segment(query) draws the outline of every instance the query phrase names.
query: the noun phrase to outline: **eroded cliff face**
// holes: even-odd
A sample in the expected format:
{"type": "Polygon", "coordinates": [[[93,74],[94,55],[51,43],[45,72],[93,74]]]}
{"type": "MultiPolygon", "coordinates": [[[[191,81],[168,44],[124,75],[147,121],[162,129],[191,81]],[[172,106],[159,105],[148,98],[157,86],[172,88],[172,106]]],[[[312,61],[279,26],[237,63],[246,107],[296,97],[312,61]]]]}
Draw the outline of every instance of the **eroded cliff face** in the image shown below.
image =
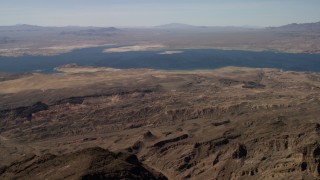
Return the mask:
{"type": "MultiPolygon", "coordinates": [[[[170,179],[316,179],[320,177],[320,127],[319,123],[320,93],[320,73],[310,73],[283,72],[278,70],[266,69],[228,68],[214,71],[194,71],[188,72],[141,70],[110,70],[52,75],[38,75],[40,79],[46,78],[50,83],[59,82],[56,89],[48,89],[41,85],[42,91],[28,87],[23,91],[1,94],[0,133],[0,151],[5,155],[1,157],[1,165],[10,166],[11,162],[29,154],[40,156],[49,153],[60,156],[87,148],[98,146],[113,151],[126,151],[137,156],[139,161],[170,179]],[[78,83],[72,84],[76,78],[78,83]],[[68,83],[68,87],[60,83],[68,83]],[[91,77],[89,83],[87,77],[91,77]]],[[[0,85],[7,93],[15,83],[27,82],[30,78],[10,80],[0,85]]],[[[39,87],[36,80],[33,87],[39,87]]],[[[4,173],[5,168],[1,168],[0,173],[4,173]]]]}

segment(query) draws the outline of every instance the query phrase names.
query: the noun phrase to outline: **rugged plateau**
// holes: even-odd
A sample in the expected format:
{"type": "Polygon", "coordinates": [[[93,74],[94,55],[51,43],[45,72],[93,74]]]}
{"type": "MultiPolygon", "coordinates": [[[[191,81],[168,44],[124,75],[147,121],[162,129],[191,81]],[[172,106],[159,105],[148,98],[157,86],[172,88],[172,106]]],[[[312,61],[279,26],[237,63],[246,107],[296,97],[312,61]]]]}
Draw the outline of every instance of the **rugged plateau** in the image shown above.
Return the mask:
{"type": "Polygon", "coordinates": [[[26,177],[77,179],[104,178],[171,179],[232,179],[320,179],[320,170],[320,73],[283,71],[275,69],[226,68],[208,71],[164,71],[145,69],[131,69],[123,70],[117,69],[84,67],[71,65],[58,68],[61,73],[51,74],[0,74],[0,179],[26,177]]]}

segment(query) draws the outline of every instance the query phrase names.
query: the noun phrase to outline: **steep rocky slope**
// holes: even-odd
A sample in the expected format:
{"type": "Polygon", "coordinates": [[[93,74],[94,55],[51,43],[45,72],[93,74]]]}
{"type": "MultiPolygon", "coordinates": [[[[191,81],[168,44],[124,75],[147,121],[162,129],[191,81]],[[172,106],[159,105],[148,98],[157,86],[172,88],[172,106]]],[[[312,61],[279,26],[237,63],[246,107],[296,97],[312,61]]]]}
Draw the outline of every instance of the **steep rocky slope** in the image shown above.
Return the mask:
{"type": "Polygon", "coordinates": [[[156,175],[144,168],[138,160],[136,156],[126,153],[118,153],[116,154],[101,148],[91,148],[64,155],[58,156],[50,154],[46,154],[40,157],[33,155],[26,156],[23,160],[14,162],[9,166],[2,167],[0,173],[1,179],[85,179],[157,179],[166,179],[165,177],[159,174],[156,175]]]}

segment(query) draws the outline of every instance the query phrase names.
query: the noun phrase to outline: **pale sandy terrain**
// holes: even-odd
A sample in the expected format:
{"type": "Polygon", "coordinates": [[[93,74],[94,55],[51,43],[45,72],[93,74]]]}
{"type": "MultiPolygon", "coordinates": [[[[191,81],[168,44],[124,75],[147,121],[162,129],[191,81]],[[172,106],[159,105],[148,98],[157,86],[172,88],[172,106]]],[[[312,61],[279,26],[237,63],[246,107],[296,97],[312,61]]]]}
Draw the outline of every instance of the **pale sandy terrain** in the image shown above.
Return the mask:
{"type": "Polygon", "coordinates": [[[96,47],[111,46],[116,44],[100,44],[96,43],[98,44],[82,44],[66,45],[48,46],[36,48],[12,48],[0,49],[0,56],[11,57],[18,57],[24,55],[31,55],[36,56],[40,55],[45,56],[49,56],[61,54],[70,52],[74,50],[88,48],[96,47]]]}
{"type": "Polygon", "coordinates": [[[55,68],[55,70],[60,72],[67,73],[80,73],[91,72],[89,73],[97,72],[101,72],[106,71],[110,72],[115,71],[120,71],[120,69],[111,68],[101,67],[85,67],[79,66],[75,64],[70,64],[68,65],[67,65],[55,68]]]}
{"type": "Polygon", "coordinates": [[[126,52],[141,51],[158,50],[165,48],[165,46],[164,45],[156,44],[151,44],[149,45],[138,45],[130,46],[126,46],[115,48],[109,48],[104,50],[103,52],[106,53],[117,53],[126,52]]]}
{"type": "MultiPolygon", "coordinates": [[[[51,74],[47,74],[33,73],[33,75],[7,81],[0,82],[0,94],[17,93],[32,90],[37,90],[39,89],[43,91],[47,90],[86,86],[92,84],[108,82],[112,81],[112,82],[123,79],[136,79],[143,79],[151,75],[160,78],[167,78],[167,74],[168,75],[176,73],[180,71],[164,71],[157,70],[139,69],[135,69],[127,70],[110,68],[100,67],[83,67],[72,64],[58,67],[54,69],[64,73],[51,74]],[[144,72],[141,74],[137,73],[139,72],[144,72]]],[[[234,76],[234,69],[241,69],[249,71],[254,69],[246,68],[227,67],[222,69],[212,70],[203,70],[185,71],[181,71],[185,74],[195,74],[193,73],[205,74],[213,72],[220,72],[227,75],[230,70],[234,76]]]]}
{"type": "Polygon", "coordinates": [[[79,44],[81,45],[77,44],[79,45],[62,46],[54,46],[39,48],[41,50],[50,50],[60,52],[58,51],[69,52],[73,50],[87,48],[96,47],[109,46],[116,45],[114,44],[98,44],[100,45],[94,44],[79,44]]]}
{"type": "Polygon", "coordinates": [[[165,51],[158,54],[163,55],[179,54],[184,52],[183,51],[165,51]]]}
{"type": "MultiPolygon", "coordinates": [[[[93,84],[99,82],[104,82],[108,80],[115,80],[119,77],[107,76],[97,73],[93,82],[91,77],[84,74],[81,75],[76,73],[101,72],[101,71],[106,72],[115,72],[115,69],[91,69],[81,68],[76,70],[65,70],[66,73],[46,75],[40,74],[34,74],[33,76],[29,76],[22,78],[9,81],[0,82],[0,93],[16,93],[31,90],[35,90],[39,89],[43,91],[54,89],[68,88],[73,87],[78,87],[93,84]]],[[[120,76],[120,78],[123,77],[131,75],[120,76]]]]}

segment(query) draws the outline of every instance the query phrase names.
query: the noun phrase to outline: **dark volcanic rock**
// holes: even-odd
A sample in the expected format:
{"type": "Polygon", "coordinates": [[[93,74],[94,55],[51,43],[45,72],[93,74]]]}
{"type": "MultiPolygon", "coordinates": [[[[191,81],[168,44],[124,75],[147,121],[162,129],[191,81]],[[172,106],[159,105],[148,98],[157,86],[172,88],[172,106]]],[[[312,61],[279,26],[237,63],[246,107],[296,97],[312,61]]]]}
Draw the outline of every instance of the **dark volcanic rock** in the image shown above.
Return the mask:
{"type": "Polygon", "coordinates": [[[0,175],[4,173],[6,170],[6,166],[2,166],[1,168],[0,166],[0,175]]]}
{"type": "Polygon", "coordinates": [[[233,154],[232,157],[235,159],[239,159],[243,158],[247,156],[247,151],[246,146],[245,146],[241,144],[240,144],[237,149],[233,154]]]}
{"type": "Polygon", "coordinates": [[[212,124],[215,126],[219,126],[230,123],[230,120],[224,120],[226,121],[213,122],[212,124]]]}
{"type": "Polygon", "coordinates": [[[219,82],[224,85],[228,86],[235,85],[240,83],[240,81],[231,79],[227,79],[223,78],[225,79],[219,79],[219,82]]]}
{"type": "Polygon", "coordinates": [[[182,135],[178,137],[174,138],[161,141],[160,141],[155,144],[154,143],[154,147],[161,147],[169,143],[175,142],[185,139],[189,137],[188,134],[183,134],[185,135],[182,135]]]}
{"type": "Polygon", "coordinates": [[[247,81],[249,82],[244,82],[244,85],[241,87],[246,88],[252,88],[250,89],[257,88],[265,88],[265,85],[255,82],[251,81],[247,81]]]}
{"type": "Polygon", "coordinates": [[[15,109],[1,110],[0,113],[0,118],[4,118],[4,117],[8,116],[8,114],[14,115],[15,117],[26,118],[31,119],[32,118],[32,114],[38,112],[46,110],[48,110],[49,106],[47,104],[40,102],[38,102],[30,106],[26,107],[19,107],[15,109]]]}
{"type": "Polygon", "coordinates": [[[148,131],[143,134],[143,138],[146,140],[151,140],[156,138],[157,137],[153,135],[152,132],[148,131]]]}
{"type": "Polygon", "coordinates": [[[32,114],[38,112],[45,110],[49,109],[48,108],[48,105],[45,104],[41,102],[38,102],[33,105],[29,107],[28,107],[21,111],[21,114],[18,109],[18,115],[22,117],[24,117],[31,118],[32,114]]]}
{"type": "MultiPolygon", "coordinates": [[[[30,106],[26,107],[20,107],[12,110],[8,110],[7,112],[11,112],[10,111],[14,113],[16,117],[26,118],[30,119],[32,118],[32,114],[35,113],[46,110],[48,110],[49,106],[47,104],[40,102],[38,102],[30,106]]],[[[3,111],[4,112],[7,110],[3,111]]]]}
{"type": "Polygon", "coordinates": [[[72,104],[82,104],[84,100],[84,97],[70,97],[72,98],[62,99],[64,100],[60,100],[55,104],[63,104],[67,103],[72,104]]]}

